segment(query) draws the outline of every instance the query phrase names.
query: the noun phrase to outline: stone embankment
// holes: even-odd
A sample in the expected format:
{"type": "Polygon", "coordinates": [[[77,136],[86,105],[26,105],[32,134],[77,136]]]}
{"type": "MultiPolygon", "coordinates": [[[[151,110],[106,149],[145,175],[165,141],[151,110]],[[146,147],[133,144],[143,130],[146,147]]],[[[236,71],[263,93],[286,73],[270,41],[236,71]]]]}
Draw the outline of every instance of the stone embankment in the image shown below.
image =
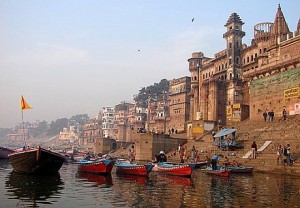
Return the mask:
{"type": "MultiPolygon", "coordinates": [[[[236,156],[228,156],[229,160],[231,161],[235,160],[245,166],[253,166],[256,171],[271,172],[271,173],[296,175],[300,176],[300,115],[290,116],[284,122],[282,118],[276,117],[273,122],[264,122],[263,119],[254,121],[247,120],[239,123],[229,124],[225,127],[229,128],[233,128],[237,129],[236,138],[244,144],[244,149],[233,151],[223,151],[214,146],[213,143],[212,137],[209,133],[199,140],[189,140],[185,145],[190,151],[194,145],[200,154],[200,159],[203,159],[207,155],[211,157],[214,153],[226,156],[235,153],[236,156]],[[284,146],[290,143],[291,147],[291,154],[294,162],[291,166],[287,166],[287,164],[282,161],[277,162],[277,149],[280,144],[284,146]],[[251,145],[254,140],[257,143],[258,149],[264,149],[258,153],[256,159],[248,158],[243,158],[251,148],[251,145]],[[267,141],[271,141],[271,143],[264,148],[262,148],[267,141]]],[[[179,161],[178,155],[174,157],[170,157],[170,161],[179,161]]]]}

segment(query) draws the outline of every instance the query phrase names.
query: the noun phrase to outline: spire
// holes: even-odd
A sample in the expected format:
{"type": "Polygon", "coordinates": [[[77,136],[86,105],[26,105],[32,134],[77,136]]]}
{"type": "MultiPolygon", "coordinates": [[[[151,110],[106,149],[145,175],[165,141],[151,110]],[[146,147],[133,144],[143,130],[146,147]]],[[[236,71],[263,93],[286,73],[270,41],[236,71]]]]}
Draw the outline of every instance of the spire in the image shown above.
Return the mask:
{"type": "Polygon", "coordinates": [[[299,18],[297,26],[297,31],[300,31],[300,18],[299,18]]]}
{"type": "Polygon", "coordinates": [[[278,8],[275,19],[273,27],[273,32],[272,30],[273,35],[279,36],[288,34],[290,32],[287,24],[284,17],[283,13],[282,13],[280,4],[279,3],[278,8]]]}
{"type": "Polygon", "coordinates": [[[234,22],[239,23],[243,25],[244,24],[241,19],[240,16],[236,13],[232,13],[230,17],[228,19],[227,23],[225,24],[225,28],[226,27],[230,24],[234,22]]]}

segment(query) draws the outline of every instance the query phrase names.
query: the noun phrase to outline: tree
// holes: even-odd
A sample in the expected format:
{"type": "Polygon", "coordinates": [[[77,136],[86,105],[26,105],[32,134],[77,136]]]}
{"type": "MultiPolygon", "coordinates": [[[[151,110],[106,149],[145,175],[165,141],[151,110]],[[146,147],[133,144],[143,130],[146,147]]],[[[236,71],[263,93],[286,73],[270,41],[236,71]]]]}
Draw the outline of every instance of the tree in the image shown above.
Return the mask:
{"type": "Polygon", "coordinates": [[[61,119],[57,119],[54,123],[54,121],[52,121],[48,130],[47,133],[48,136],[53,136],[59,134],[60,131],[64,128],[68,127],[68,121],[70,121],[66,118],[59,118],[61,119]]]}
{"type": "Polygon", "coordinates": [[[163,99],[163,96],[169,93],[169,82],[167,79],[163,79],[158,83],[154,83],[154,85],[151,85],[145,88],[146,87],[144,87],[140,89],[138,94],[134,99],[135,102],[140,104],[146,107],[148,103],[148,98],[157,100],[162,99],[163,99]]]}

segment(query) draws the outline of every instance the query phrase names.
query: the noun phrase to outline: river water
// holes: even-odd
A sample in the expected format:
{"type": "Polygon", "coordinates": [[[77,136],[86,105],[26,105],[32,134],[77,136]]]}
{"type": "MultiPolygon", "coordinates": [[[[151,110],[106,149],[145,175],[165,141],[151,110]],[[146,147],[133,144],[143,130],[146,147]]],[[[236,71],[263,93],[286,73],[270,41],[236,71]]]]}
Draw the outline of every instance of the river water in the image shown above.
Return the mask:
{"type": "Polygon", "coordinates": [[[152,172],[150,173],[149,177],[123,176],[115,173],[115,169],[113,169],[111,176],[106,176],[87,174],[77,174],[77,164],[64,164],[61,169],[58,175],[52,176],[29,176],[14,173],[8,160],[0,160],[0,207],[57,207],[59,208],[94,207],[169,207],[173,208],[180,207],[300,207],[300,177],[296,177],[259,173],[236,175],[232,175],[228,178],[206,175],[203,171],[196,169],[191,178],[169,176],[152,172]]]}

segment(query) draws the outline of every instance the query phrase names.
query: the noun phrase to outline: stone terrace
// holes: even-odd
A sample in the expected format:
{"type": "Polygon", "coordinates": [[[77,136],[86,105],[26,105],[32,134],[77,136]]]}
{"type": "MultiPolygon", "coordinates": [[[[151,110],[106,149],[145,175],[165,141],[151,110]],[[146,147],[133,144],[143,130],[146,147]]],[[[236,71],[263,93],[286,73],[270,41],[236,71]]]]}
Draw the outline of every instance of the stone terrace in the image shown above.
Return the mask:
{"type": "MultiPolygon", "coordinates": [[[[294,116],[289,116],[287,120],[283,122],[282,118],[276,118],[275,116],[274,122],[264,122],[263,119],[254,121],[247,120],[242,122],[228,125],[227,128],[236,128],[237,130],[236,136],[238,140],[244,143],[244,149],[235,151],[222,151],[213,146],[212,137],[210,133],[205,135],[200,139],[196,140],[188,140],[186,146],[190,152],[193,145],[200,153],[200,159],[204,159],[206,155],[210,156],[215,152],[218,154],[226,155],[234,152],[237,155],[228,157],[231,162],[234,158],[236,160],[245,166],[254,166],[256,171],[264,171],[285,174],[300,175],[300,115],[296,115],[294,116]],[[283,163],[277,164],[277,148],[279,144],[285,145],[290,144],[291,146],[291,153],[292,157],[295,161],[291,167],[283,163]],[[256,159],[246,158],[241,158],[251,149],[251,145],[254,140],[257,143],[258,149],[267,141],[272,141],[272,143],[259,153],[256,159]]],[[[180,157],[176,156],[169,159],[172,161],[178,161],[180,157]]]]}

